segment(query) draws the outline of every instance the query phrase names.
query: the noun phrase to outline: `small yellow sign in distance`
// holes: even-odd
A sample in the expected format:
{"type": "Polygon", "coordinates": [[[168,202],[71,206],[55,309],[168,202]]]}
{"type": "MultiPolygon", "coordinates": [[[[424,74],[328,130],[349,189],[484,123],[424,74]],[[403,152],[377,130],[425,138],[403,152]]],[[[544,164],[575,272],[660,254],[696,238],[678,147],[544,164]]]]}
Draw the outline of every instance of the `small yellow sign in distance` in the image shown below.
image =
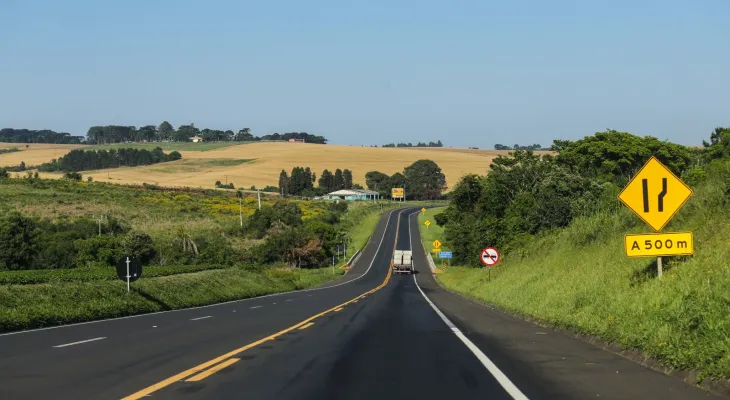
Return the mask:
{"type": "Polygon", "coordinates": [[[433,253],[437,253],[441,252],[441,249],[439,248],[433,248],[432,251],[433,253]]]}
{"type": "Polygon", "coordinates": [[[651,157],[622,191],[617,198],[657,232],[661,231],[693,193],[692,189],[683,182],[659,161],[655,157],[651,157]]]}
{"type": "Polygon", "coordinates": [[[693,235],[690,231],[680,233],[660,233],[638,234],[631,234],[625,235],[625,252],[628,257],[653,257],[670,256],[691,255],[694,253],[693,240],[693,235]]]}
{"type": "Polygon", "coordinates": [[[394,198],[403,198],[404,196],[404,188],[392,188],[392,193],[391,197],[394,198]]]}
{"type": "Polygon", "coordinates": [[[425,213],[426,212],[426,208],[425,207],[421,209],[422,213],[425,213]]]}
{"type": "Polygon", "coordinates": [[[428,227],[432,224],[431,223],[428,219],[424,224],[428,227]]]}
{"type": "Polygon", "coordinates": [[[438,239],[433,242],[433,247],[436,248],[440,248],[442,244],[438,239]]]}

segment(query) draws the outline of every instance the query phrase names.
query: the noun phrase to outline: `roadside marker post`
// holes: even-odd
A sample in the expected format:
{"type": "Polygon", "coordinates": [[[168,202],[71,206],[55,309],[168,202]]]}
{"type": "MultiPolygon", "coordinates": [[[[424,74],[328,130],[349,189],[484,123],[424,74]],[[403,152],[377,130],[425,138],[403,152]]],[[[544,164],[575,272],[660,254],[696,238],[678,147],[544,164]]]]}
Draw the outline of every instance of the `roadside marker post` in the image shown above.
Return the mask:
{"type": "Polygon", "coordinates": [[[618,199],[656,232],[652,234],[627,234],[624,239],[626,256],[631,257],[657,257],[657,275],[660,280],[663,272],[662,256],[692,255],[694,253],[693,236],[691,232],[676,233],[661,233],[661,231],[693,194],[692,189],[656,158],[652,156],[618,195],[618,199]]]}
{"type": "Polygon", "coordinates": [[[130,283],[135,281],[141,277],[142,273],[142,264],[138,259],[132,258],[128,257],[122,257],[118,262],[116,268],[117,275],[122,281],[126,281],[127,285],[127,292],[130,293],[130,283]]]}

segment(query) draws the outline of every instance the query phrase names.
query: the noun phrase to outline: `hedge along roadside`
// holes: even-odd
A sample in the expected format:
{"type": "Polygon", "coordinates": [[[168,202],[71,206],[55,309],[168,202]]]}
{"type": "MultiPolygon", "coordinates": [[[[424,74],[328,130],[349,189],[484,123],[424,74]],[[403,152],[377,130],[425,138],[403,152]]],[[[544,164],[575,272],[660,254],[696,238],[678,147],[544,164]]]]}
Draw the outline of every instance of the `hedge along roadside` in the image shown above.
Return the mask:
{"type": "Polygon", "coordinates": [[[221,269],[138,280],[133,286],[133,291],[127,296],[125,283],[120,281],[64,282],[49,284],[0,286],[0,304],[4,305],[0,310],[0,332],[37,328],[162,311],[186,308],[255,297],[263,295],[309,288],[326,282],[341,275],[341,270],[333,276],[330,268],[293,270],[272,268],[257,272],[236,268],[221,269]]]}

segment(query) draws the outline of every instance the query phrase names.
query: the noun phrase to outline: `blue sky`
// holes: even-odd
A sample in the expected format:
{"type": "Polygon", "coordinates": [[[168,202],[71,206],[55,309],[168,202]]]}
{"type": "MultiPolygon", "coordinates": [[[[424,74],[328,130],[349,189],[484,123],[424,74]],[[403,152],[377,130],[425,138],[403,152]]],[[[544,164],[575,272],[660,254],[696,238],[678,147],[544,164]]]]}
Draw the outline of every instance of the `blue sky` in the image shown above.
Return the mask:
{"type": "Polygon", "coordinates": [[[724,0],[546,1],[530,0],[492,1],[370,0],[346,1],[129,0],[114,2],[92,0],[0,0],[0,127],[50,129],[84,135],[90,125],[122,124],[139,126],[168,120],[175,126],[193,121],[198,127],[235,130],[249,126],[255,134],[300,131],[324,135],[333,143],[365,145],[402,141],[441,140],[448,146],[490,148],[495,144],[550,144],[553,139],[576,139],[610,128],[687,144],[700,144],[716,126],[730,125],[730,34],[727,30],[730,2],[724,0]]]}

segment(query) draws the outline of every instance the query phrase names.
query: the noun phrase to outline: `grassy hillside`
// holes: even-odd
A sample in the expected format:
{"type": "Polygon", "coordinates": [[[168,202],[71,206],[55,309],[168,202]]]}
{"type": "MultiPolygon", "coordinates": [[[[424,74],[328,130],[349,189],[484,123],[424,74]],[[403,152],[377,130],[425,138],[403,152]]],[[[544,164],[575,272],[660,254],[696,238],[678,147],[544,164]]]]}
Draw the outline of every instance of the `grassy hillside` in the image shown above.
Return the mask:
{"type": "MultiPolygon", "coordinates": [[[[178,187],[183,186],[213,188],[216,180],[232,182],[238,187],[264,187],[268,185],[277,186],[279,174],[282,169],[289,171],[296,166],[309,167],[318,174],[325,169],[350,169],[353,173],[354,183],[365,184],[365,174],[370,171],[377,170],[390,175],[420,159],[432,159],[442,168],[449,185],[453,186],[462,175],[469,173],[486,173],[492,160],[499,154],[507,154],[507,151],[437,148],[378,148],[351,146],[269,142],[244,144],[225,142],[206,143],[168,143],[122,144],[106,146],[56,145],[32,145],[19,152],[0,155],[0,166],[17,166],[22,160],[28,165],[37,165],[62,156],[72,149],[81,147],[90,149],[130,147],[150,149],[159,145],[166,151],[178,150],[183,154],[183,160],[150,166],[93,171],[85,171],[83,176],[91,176],[94,180],[113,183],[134,184],[144,183],[178,187]],[[249,162],[237,163],[231,160],[253,160],[249,162]],[[217,163],[212,160],[230,160],[217,163]]],[[[48,173],[41,176],[55,178],[60,175],[48,173]]]]}
{"type": "MultiPolygon", "coordinates": [[[[489,283],[484,268],[453,267],[436,278],[446,288],[510,311],[577,332],[598,336],[627,348],[639,349],[673,367],[701,371],[700,377],[730,378],[730,262],[730,210],[726,207],[730,184],[730,174],[716,176],[695,189],[695,194],[664,231],[669,232],[694,231],[696,252],[694,256],[665,258],[665,272],[662,280],[657,280],[655,259],[629,259],[624,255],[623,234],[649,232],[648,228],[628,210],[623,208],[617,213],[600,212],[594,216],[577,218],[568,227],[543,233],[525,246],[506,255],[497,267],[493,269],[489,283]]],[[[421,223],[421,232],[427,231],[421,223]]]]}

